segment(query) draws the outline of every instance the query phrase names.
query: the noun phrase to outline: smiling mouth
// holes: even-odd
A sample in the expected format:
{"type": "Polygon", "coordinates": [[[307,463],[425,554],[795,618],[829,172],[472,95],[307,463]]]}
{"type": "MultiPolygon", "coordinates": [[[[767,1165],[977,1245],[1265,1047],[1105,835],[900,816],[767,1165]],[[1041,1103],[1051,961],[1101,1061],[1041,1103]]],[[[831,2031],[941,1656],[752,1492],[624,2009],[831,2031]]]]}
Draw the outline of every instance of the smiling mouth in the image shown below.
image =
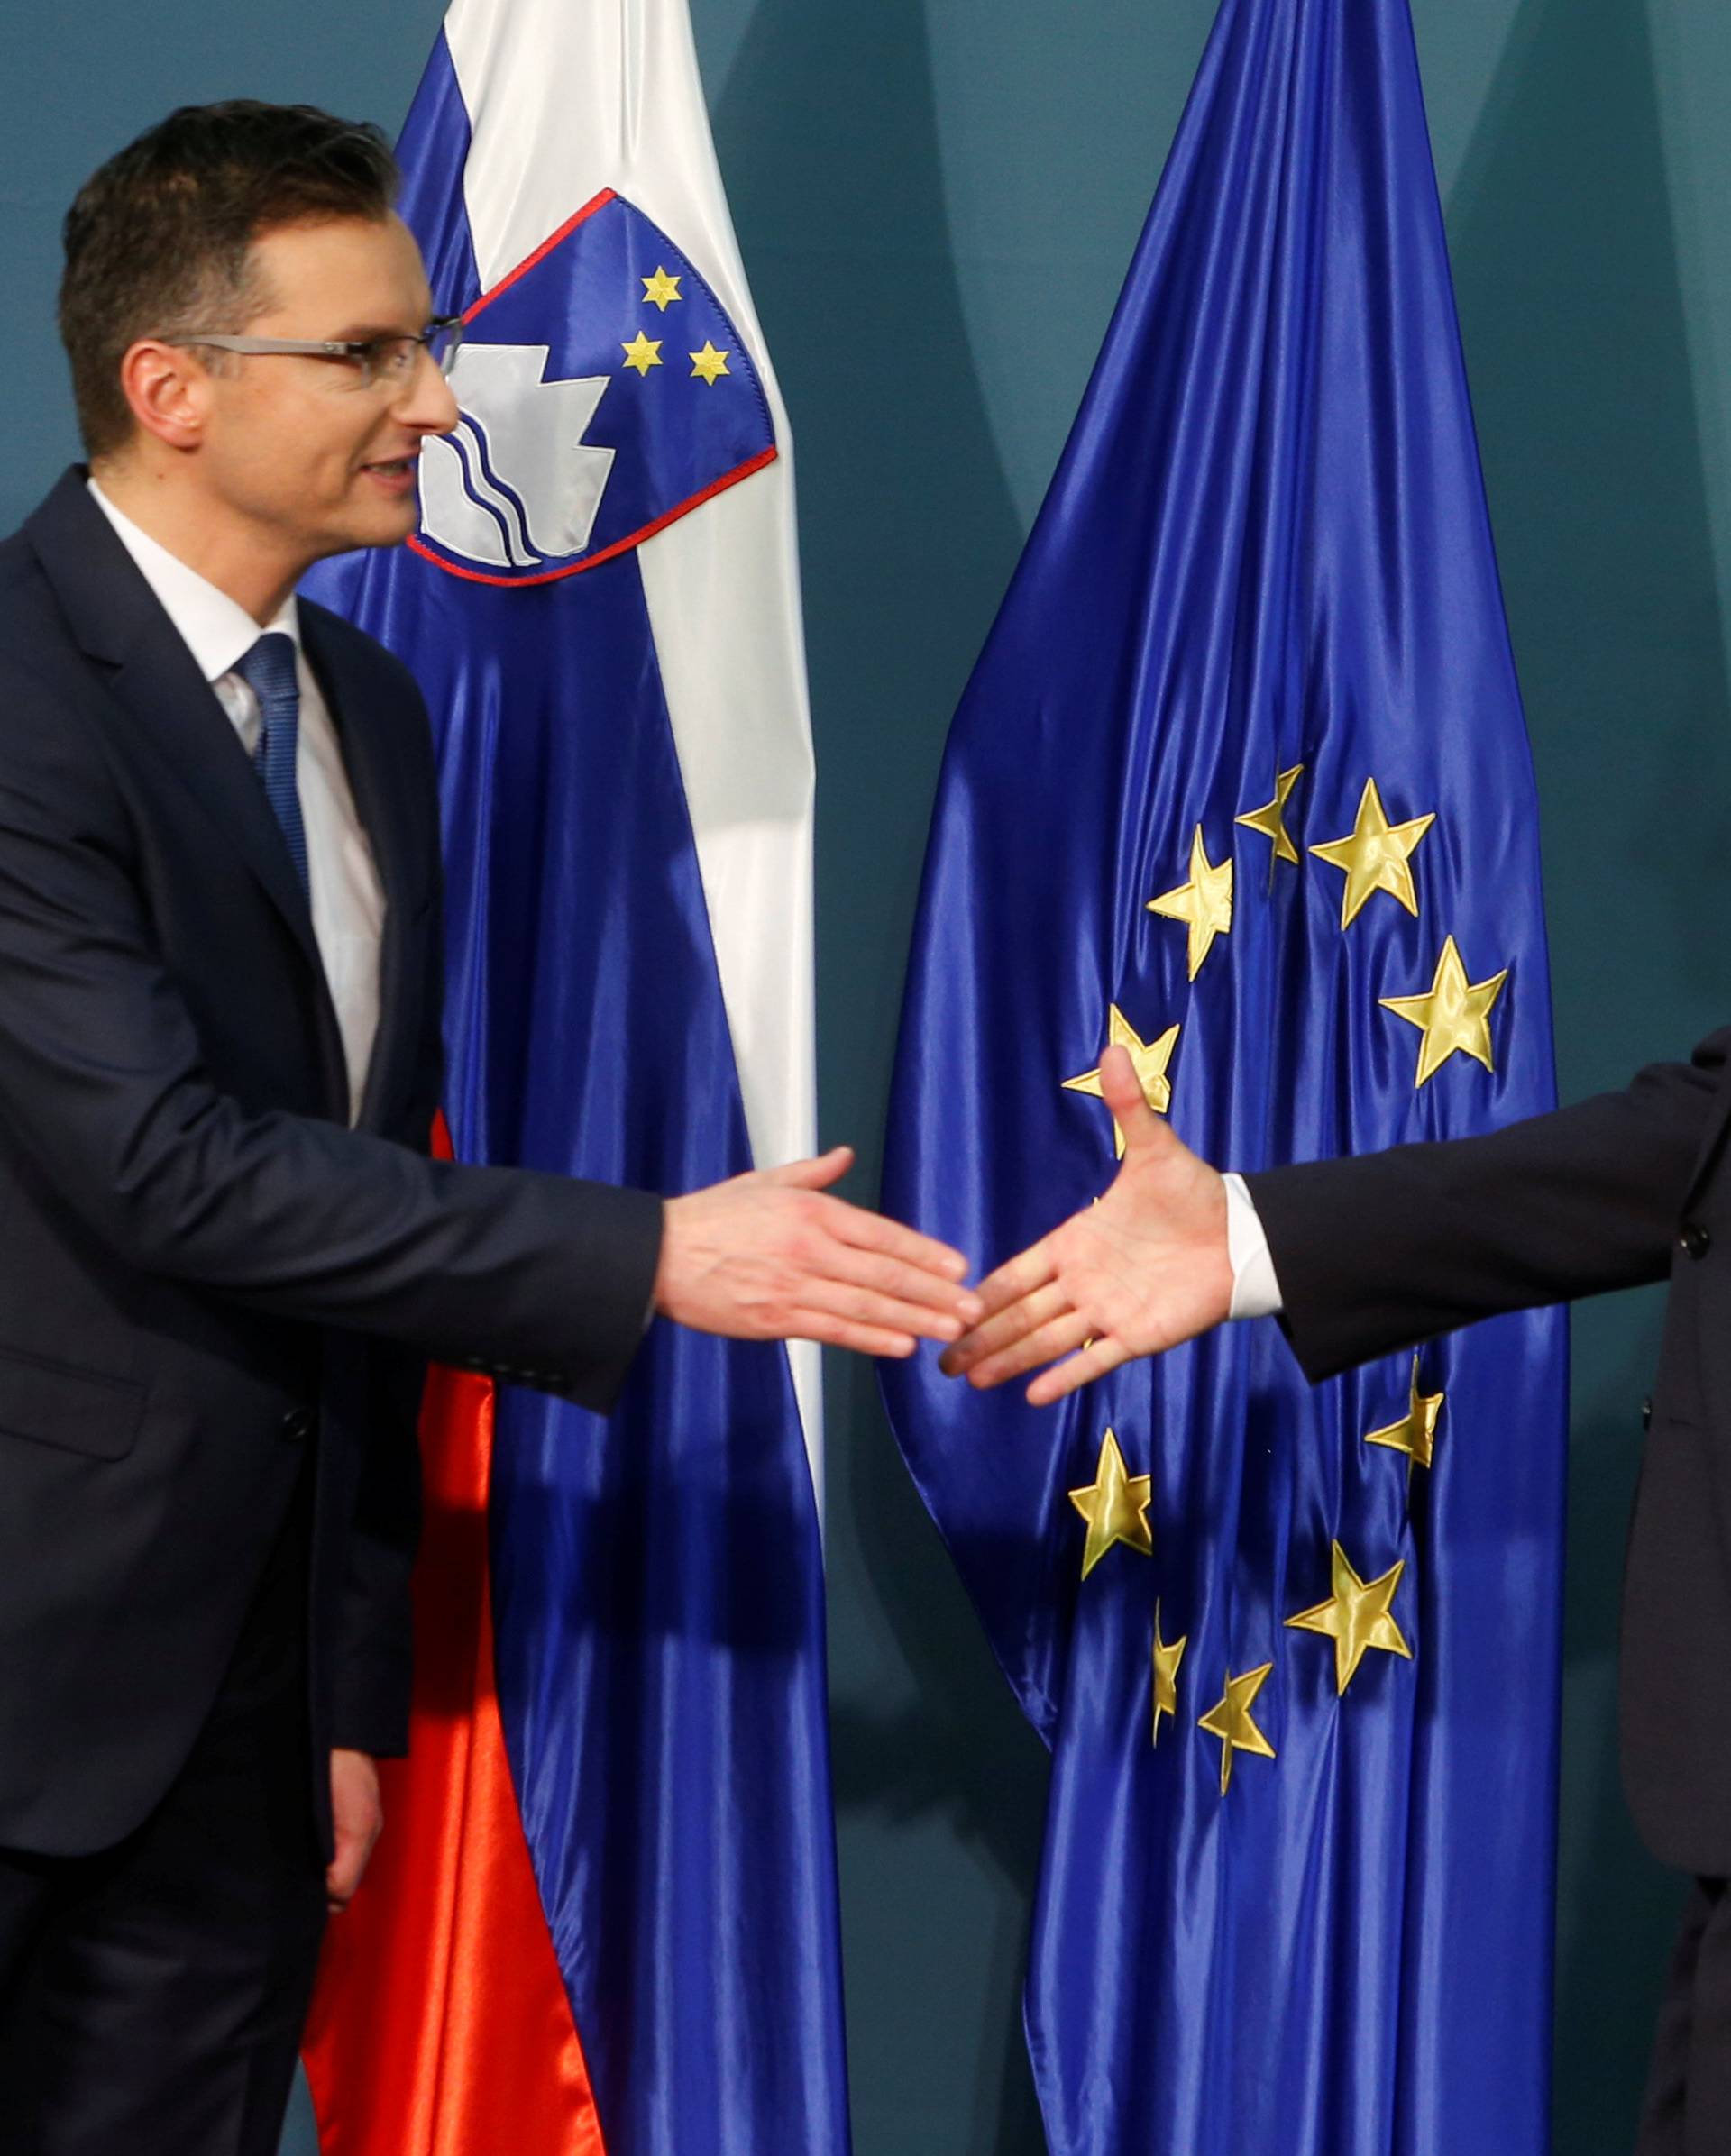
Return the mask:
{"type": "Polygon", "coordinates": [[[417,459],[416,452],[397,459],[373,461],[364,466],[363,470],[394,479],[405,479],[413,474],[417,459]]]}

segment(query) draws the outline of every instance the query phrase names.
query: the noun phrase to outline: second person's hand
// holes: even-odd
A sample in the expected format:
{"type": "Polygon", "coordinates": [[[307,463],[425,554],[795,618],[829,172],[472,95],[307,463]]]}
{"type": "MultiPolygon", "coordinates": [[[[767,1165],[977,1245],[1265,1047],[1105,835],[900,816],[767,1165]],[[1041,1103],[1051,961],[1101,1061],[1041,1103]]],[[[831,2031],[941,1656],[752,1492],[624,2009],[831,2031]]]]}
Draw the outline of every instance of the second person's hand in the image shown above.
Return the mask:
{"type": "Polygon", "coordinates": [[[1101,1059],[1102,1092],[1125,1137],[1125,1154],[1117,1178],[1100,1201],[1075,1214],[979,1284],[985,1316],[940,1358],[944,1371],[985,1389],[1049,1363],[1027,1390],[1031,1404],[1048,1405],[1134,1357],[1164,1351],[1227,1318],[1232,1288],[1223,1179],[1182,1143],[1148,1104],[1126,1050],[1114,1046],[1101,1059]]]}

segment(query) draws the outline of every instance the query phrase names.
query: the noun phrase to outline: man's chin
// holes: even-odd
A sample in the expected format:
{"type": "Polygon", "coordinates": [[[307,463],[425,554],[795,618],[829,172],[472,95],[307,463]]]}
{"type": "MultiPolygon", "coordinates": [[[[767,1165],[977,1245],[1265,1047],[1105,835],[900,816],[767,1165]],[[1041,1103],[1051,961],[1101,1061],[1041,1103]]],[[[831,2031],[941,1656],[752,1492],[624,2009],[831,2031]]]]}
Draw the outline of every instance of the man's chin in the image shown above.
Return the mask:
{"type": "Polygon", "coordinates": [[[412,501],[399,510],[394,507],[386,514],[376,508],[365,515],[354,516],[342,533],[330,533],[324,553],[327,555],[363,550],[390,549],[399,546],[419,528],[418,505],[412,501]]]}

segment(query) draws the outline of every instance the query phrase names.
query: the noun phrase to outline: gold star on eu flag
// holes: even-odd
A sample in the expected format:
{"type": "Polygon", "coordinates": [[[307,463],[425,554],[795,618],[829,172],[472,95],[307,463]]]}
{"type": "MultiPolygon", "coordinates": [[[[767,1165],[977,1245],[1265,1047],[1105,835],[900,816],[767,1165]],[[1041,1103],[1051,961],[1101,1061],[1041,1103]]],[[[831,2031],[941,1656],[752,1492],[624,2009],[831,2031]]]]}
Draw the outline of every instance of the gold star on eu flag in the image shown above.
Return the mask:
{"type": "Polygon", "coordinates": [[[1094,1483],[1068,1492],[1069,1501],[1088,1524],[1081,1575],[1084,1581],[1112,1548],[1120,1541],[1151,1557],[1154,1540],[1146,1515],[1151,1500],[1151,1475],[1129,1476],[1114,1431],[1108,1427],[1100,1448],[1094,1483]]]}
{"type": "Polygon", "coordinates": [[[1415,918],[1419,909],[1409,858],[1435,819],[1433,812],[1397,825],[1389,824],[1374,776],[1365,782],[1352,834],[1339,840],[1312,845],[1311,854],[1345,872],[1341,926],[1347,928],[1373,894],[1379,891],[1388,892],[1415,918]]]}
{"type": "Polygon", "coordinates": [[[1332,1637],[1334,1642],[1338,1695],[1343,1695],[1366,1653],[1375,1649],[1411,1659],[1411,1650],[1390,1611],[1404,1568],[1404,1558],[1378,1578],[1367,1584],[1360,1577],[1337,1539],[1332,1545],[1332,1594],[1328,1600],[1286,1620],[1287,1626],[1332,1637]]]}
{"type": "MultiPolygon", "coordinates": [[[[1159,1114],[1168,1111],[1172,1089],[1167,1072],[1181,1028],[1176,1024],[1152,1042],[1145,1042],[1114,1003],[1109,1006],[1109,1044],[1123,1046],[1129,1051],[1137,1077],[1150,1108],[1159,1114]]],[[[1064,1088],[1103,1099],[1098,1065],[1094,1069],[1062,1082],[1064,1088]]],[[[1125,1149],[1123,1135],[1114,1118],[1113,1125],[1116,1157],[1122,1158],[1125,1149]]]]}
{"type": "Polygon", "coordinates": [[[1420,1357],[1414,1354],[1408,1413],[1396,1422],[1364,1434],[1363,1443],[1405,1452],[1415,1465],[1429,1468],[1433,1463],[1439,1418],[1447,1396],[1444,1391],[1430,1396],[1421,1393],[1419,1380],[1420,1357]]]}
{"type": "Polygon", "coordinates": [[[1445,941],[1429,991],[1413,996],[1380,998],[1381,1004],[1423,1033],[1415,1083],[1420,1089],[1452,1055],[1461,1052],[1479,1062],[1488,1071],[1494,1070],[1488,1017],[1509,975],[1507,967],[1483,982],[1472,983],[1452,935],[1445,941]]]}
{"type": "Polygon", "coordinates": [[[1177,1688],[1178,1671],[1187,1642],[1187,1634],[1169,1643],[1162,1640],[1160,1630],[1160,1602],[1157,1599],[1154,1632],[1151,1654],[1153,1687],[1152,1744],[1158,1746],[1162,1715],[1176,1718],[1177,1706],[1177,1688]]]}
{"type": "Polygon", "coordinates": [[[646,303],[655,305],[664,315],[669,304],[682,299],[680,274],[671,275],[659,266],[652,276],[642,278],[646,303]]]}
{"type": "Polygon", "coordinates": [[[1194,981],[1217,935],[1230,933],[1232,915],[1233,863],[1229,857],[1217,866],[1208,861],[1201,825],[1195,827],[1190,855],[1190,878],[1186,883],[1147,902],[1147,911],[1188,924],[1188,977],[1194,981]]]}
{"type": "Polygon", "coordinates": [[[695,378],[701,377],[709,386],[713,386],[718,378],[728,375],[728,353],[717,351],[711,341],[707,340],[702,349],[689,354],[692,363],[691,374],[695,378]]]}
{"type": "Polygon", "coordinates": [[[650,369],[663,364],[660,355],[662,341],[650,339],[640,330],[636,338],[622,346],[625,356],[625,365],[634,369],[645,377],[650,369]]]}
{"type": "Polygon", "coordinates": [[[1286,827],[1284,811],[1289,798],[1305,767],[1302,763],[1277,774],[1274,798],[1262,807],[1237,817],[1235,822],[1262,835],[1272,842],[1272,860],[1297,864],[1300,857],[1286,827]]]}
{"type": "Polygon", "coordinates": [[[1223,1698],[1197,1724],[1203,1731],[1222,1740],[1221,1790],[1223,1796],[1230,1786],[1235,1752],[1241,1751],[1273,1759],[1277,1753],[1253,1719],[1251,1709],[1257,1695],[1273,1667],[1271,1661],[1234,1678],[1228,1669],[1223,1698]]]}

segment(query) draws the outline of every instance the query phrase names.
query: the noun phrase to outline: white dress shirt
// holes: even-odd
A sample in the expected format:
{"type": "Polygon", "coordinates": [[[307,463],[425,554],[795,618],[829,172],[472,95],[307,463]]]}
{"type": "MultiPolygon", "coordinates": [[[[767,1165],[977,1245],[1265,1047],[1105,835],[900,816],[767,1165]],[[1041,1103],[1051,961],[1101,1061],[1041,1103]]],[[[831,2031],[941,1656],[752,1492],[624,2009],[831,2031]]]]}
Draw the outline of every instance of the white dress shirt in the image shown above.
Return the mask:
{"type": "Polygon", "coordinates": [[[1223,1177],[1227,1196],[1229,1258],[1234,1276],[1229,1316],[1235,1320],[1278,1314],[1284,1304],[1265,1231],[1242,1175],[1228,1172],[1223,1177]]]}
{"type": "MultiPolygon", "coordinates": [[[[358,1117],[379,1021],[380,955],[385,900],[368,838],[357,814],[332,718],[301,647],[297,603],[292,594],[267,630],[288,635],[295,642],[299,693],[297,781],[307,842],[313,930],[342,1037],[349,1083],[351,1123],[358,1117]]],[[[88,489],[209,681],[250,756],[258,741],[262,717],[255,691],[234,669],[265,630],[234,600],[190,568],[124,515],[92,479],[88,489]]]]}

